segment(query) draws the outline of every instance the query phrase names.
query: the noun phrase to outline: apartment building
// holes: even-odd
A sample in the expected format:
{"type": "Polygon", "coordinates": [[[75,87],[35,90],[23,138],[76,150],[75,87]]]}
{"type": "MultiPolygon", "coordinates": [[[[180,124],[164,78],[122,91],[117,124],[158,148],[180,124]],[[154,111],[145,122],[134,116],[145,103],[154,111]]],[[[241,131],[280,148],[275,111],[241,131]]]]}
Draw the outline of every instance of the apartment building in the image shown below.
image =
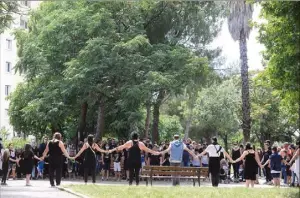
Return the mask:
{"type": "Polygon", "coordinates": [[[7,99],[8,95],[14,91],[16,87],[22,80],[22,76],[15,72],[14,67],[18,61],[16,41],[13,34],[13,30],[17,28],[22,28],[27,29],[28,14],[26,15],[30,10],[36,8],[40,2],[36,1],[19,1],[20,7],[21,15],[17,14],[14,15],[14,20],[10,28],[4,31],[0,36],[0,129],[8,130],[8,138],[11,138],[15,135],[13,127],[10,125],[9,120],[8,112],[9,104],[9,100],[7,99]]]}

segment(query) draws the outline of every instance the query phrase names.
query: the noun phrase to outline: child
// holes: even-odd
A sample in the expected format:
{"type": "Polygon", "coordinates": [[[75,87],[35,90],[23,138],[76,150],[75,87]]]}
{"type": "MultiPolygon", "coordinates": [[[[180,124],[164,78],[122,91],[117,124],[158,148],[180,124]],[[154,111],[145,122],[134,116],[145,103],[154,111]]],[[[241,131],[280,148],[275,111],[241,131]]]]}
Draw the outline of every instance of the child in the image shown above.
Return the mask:
{"type": "Polygon", "coordinates": [[[44,166],[45,162],[43,161],[39,161],[38,164],[38,168],[37,166],[38,172],[38,177],[42,178],[43,180],[43,174],[44,166]]]}
{"type": "Polygon", "coordinates": [[[1,185],[7,185],[6,180],[7,180],[9,165],[9,160],[10,154],[8,149],[6,149],[3,154],[2,159],[2,168],[3,174],[1,182],[1,185]]]}
{"type": "MultiPolygon", "coordinates": [[[[199,159],[193,158],[192,163],[193,167],[200,167],[201,162],[200,157],[196,157],[199,159]]],[[[195,149],[195,154],[196,156],[200,154],[198,149],[195,149]]]]}

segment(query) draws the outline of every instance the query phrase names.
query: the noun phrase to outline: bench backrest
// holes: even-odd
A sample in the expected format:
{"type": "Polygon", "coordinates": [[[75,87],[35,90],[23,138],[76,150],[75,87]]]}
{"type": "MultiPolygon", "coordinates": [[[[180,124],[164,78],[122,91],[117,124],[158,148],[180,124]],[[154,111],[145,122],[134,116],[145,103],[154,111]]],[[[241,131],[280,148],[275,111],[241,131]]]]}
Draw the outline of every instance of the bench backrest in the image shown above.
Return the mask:
{"type": "Polygon", "coordinates": [[[206,177],[208,174],[208,168],[206,167],[184,167],[166,166],[145,166],[143,167],[143,171],[142,173],[146,175],[160,175],[169,176],[173,175],[190,176],[197,176],[202,177],[200,176],[206,177]]]}

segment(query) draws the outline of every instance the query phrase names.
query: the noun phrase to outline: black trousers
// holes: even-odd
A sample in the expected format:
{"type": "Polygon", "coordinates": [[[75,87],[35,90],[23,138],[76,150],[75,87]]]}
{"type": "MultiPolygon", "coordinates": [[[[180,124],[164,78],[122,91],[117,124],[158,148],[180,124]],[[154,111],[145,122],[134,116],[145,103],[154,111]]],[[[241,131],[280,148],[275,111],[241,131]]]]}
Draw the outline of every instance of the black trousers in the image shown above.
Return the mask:
{"type": "Polygon", "coordinates": [[[272,181],[271,171],[269,167],[267,166],[265,166],[266,180],[268,182],[272,181]]]}
{"type": "Polygon", "coordinates": [[[139,176],[141,165],[139,164],[131,164],[129,167],[129,185],[132,185],[133,181],[133,178],[135,175],[136,185],[139,185],[139,176]]]}
{"type": "Polygon", "coordinates": [[[49,177],[51,186],[54,186],[54,173],[55,171],[56,181],[56,185],[60,185],[61,181],[62,173],[62,164],[60,163],[61,164],[57,163],[59,164],[53,164],[49,163],[49,177]]]}
{"type": "Polygon", "coordinates": [[[91,167],[88,167],[84,168],[84,182],[87,183],[88,179],[89,171],[91,174],[93,183],[97,182],[96,181],[96,170],[95,166],[93,169],[93,167],[89,168],[91,167]]]}
{"type": "Polygon", "coordinates": [[[237,163],[233,164],[234,177],[235,179],[239,179],[239,170],[240,164],[238,163],[237,163]]]}
{"type": "Polygon", "coordinates": [[[8,166],[6,169],[5,167],[2,171],[2,178],[1,183],[6,183],[7,178],[8,174],[8,166]]]}
{"type": "Polygon", "coordinates": [[[213,188],[214,187],[218,187],[220,175],[220,158],[218,157],[210,157],[209,160],[209,171],[211,174],[211,178],[213,188]]]}

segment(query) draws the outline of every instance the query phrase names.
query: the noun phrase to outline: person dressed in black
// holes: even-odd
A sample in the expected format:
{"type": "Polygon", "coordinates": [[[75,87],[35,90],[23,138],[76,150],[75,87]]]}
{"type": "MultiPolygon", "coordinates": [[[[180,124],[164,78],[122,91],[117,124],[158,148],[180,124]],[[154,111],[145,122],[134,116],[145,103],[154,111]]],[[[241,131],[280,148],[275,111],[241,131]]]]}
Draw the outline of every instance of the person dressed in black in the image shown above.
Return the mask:
{"type": "Polygon", "coordinates": [[[21,155],[21,159],[23,160],[23,170],[26,176],[26,186],[30,186],[30,179],[31,175],[34,165],[35,162],[34,159],[42,161],[41,160],[40,158],[39,158],[33,153],[32,148],[30,144],[26,144],[25,147],[24,151],[21,155]]]}
{"type": "Polygon", "coordinates": [[[49,166],[49,178],[51,186],[53,187],[55,186],[54,181],[54,171],[56,174],[55,173],[56,179],[56,186],[59,186],[61,182],[62,171],[63,157],[63,153],[67,158],[71,158],[70,157],[64,146],[64,144],[61,140],[61,134],[58,132],[57,132],[53,135],[53,139],[50,141],[48,143],[41,159],[45,160],[44,159],[48,153],[49,151],[49,158],[48,156],[49,166]]]}
{"type": "MultiPolygon", "coordinates": [[[[234,147],[232,149],[232,158],[233,160],[237,160],[240,156],[241,158],[241,153],[240,149],[237,144],[234,144],[234,147]]],[[[238,163],[232,164],[234,173],[234,182],[237,182],[238,184],[239,180],[239,168],[241,164],[240,162],[238,163]]]]}
{"type": "Polygon", "coordinates": [[[81,149],[77,154],[75,157],[71,157],[70,159],[74,160],[78,157],[84,152],[83,166],[84,170],[84,182],[87,183],[89,171],[91,173],[92,177],[92,182],[95,183],[96,181],[96,155],[95,151],[104,152],[104,153],[108,152],[99,148],[98,144],[94,143],[94,136],[92,135],[88,135],[87,142],[88,143],[85,143],[81,149]]]}
{"type": "Polygon", "coordinates": [[[2,176],[1,185],[7,185],[6,181],[7,179],[9,167],[9,158],[10,154],[8,149],[4,150],[3,156],[1,152],[0,150],[0,155],[2,155],[1,158],[2,156],[2,176]]]}
{"type": "Polygon", "coordinates": [[[131,135],[132,139],[124,144],[111,150],[110,151],[110,152],[114,152],[119,150],[128,149],[128,154],[129,154],[128,158],[129,178],[129,185],[132,185],[134,175],[135,175],[136,183],[136,185],[139,185],[139,176],[141,165],[141,151],[144,151],[150,153],[154,155],[159,155],[159,153],[151,150],[152,149],[147,148],[144,143],[138,140],[138,134],[135,132],[134,131],[131,135]]]}
{"type": "Polygon", "coordinates": [[[258,166],[262,167],[258,154],[253,148],[250,143],[247,143],[244,151],[241,157],[240,157],[232,163],[236,163],[244,159],[245,159],[245,169],[244,176],[246,180],[246,187],[249,187],[250,184],[252,188],[253,187],[256,180],[257,169],[257,165],[260,165],[258,166]]]}
{"type": "Polygon", "coordinates": [[[200,157],[206,154],[207,152],[209,155],[209,172],[211,175],[212,186],[214,187],[218,187],[220,175],[220,160],[221,152],[231,161],[229,162],[233,162],[233,161],[227,152],[218,144],[217,139],[218,138],[214,137],[212,139],[212,144],[208,145],[206,149],[200,154],[198,156],[200,157]]]}
{"type": "MultiPolygon", "coordinates": [[[[269,143],[267,140],[264,144],[264,148],[263,157],[261,161],[262,164],[265,164],[269,159],[269,158],[272,154],[271,148],[269,143]]],[[[271,184],[272,182],[271,170],[269,166],[265,166],[264,168],[264,172],[265,174],[266,180],[265,184],[271,184]]]]}

